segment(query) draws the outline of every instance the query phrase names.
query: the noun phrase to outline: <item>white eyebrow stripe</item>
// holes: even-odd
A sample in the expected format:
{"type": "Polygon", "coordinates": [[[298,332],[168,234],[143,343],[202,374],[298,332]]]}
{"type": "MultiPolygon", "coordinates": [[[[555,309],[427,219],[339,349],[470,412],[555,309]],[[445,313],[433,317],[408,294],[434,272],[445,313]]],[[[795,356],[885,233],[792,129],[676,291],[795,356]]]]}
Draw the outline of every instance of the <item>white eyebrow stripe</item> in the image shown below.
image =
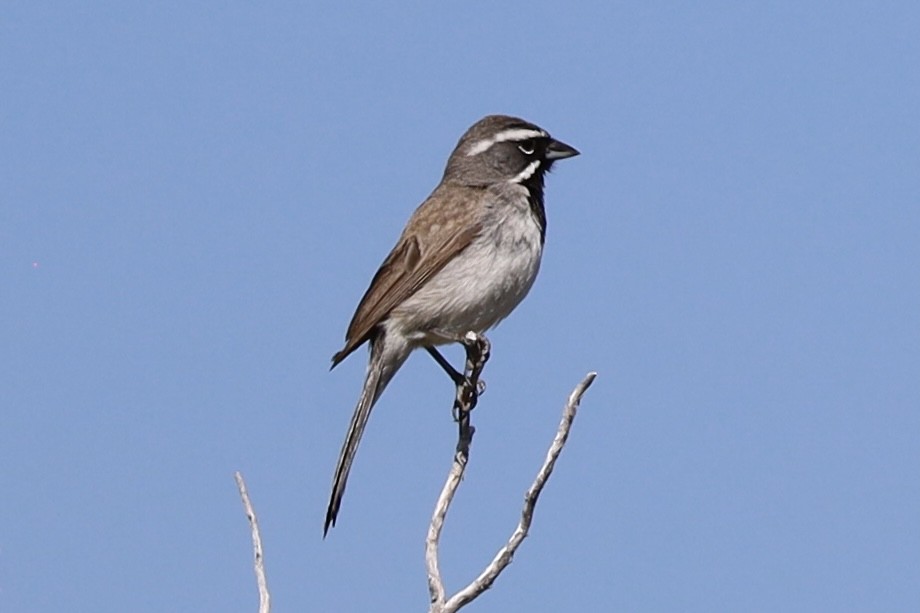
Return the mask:
{"type": "Polygon", "coordinates": [[[512,128],[499,133],[493,137],[478,141],[469,148],[466,155],[471,156],[477,155],[487,150],[497,143],[512,140],[512,141],[523,140],[530,138],[548,137],[547,133],[541,130],[537,130],[521,128],[512,128]]]}
{"type": "Polygon", "coordinates": [[[526,168],[509,181],[512,183],[520,184],[533,176],[541,164],[541,160],[536,159],[527,166],[526,168]]]}

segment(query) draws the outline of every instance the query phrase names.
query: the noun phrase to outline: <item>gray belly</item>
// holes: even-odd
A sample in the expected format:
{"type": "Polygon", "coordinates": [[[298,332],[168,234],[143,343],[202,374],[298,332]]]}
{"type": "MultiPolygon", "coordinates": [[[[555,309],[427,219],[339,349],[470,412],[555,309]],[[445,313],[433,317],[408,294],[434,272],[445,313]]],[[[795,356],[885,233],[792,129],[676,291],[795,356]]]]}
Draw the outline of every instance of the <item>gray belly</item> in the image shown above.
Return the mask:
{"type": "Polygon", "coordinates": [[[400,328],[402,333],[421,344],[438,344],[454,341],[455,337],[470,331],[482,333],[508,316],[528,293],[538,273],[542,251],[542,244],[539,227],[528,211],[512,210],[498,223],[493,223],[462,252],[450,262],[411,297],[390,314],[388,325],[400,328]]]}

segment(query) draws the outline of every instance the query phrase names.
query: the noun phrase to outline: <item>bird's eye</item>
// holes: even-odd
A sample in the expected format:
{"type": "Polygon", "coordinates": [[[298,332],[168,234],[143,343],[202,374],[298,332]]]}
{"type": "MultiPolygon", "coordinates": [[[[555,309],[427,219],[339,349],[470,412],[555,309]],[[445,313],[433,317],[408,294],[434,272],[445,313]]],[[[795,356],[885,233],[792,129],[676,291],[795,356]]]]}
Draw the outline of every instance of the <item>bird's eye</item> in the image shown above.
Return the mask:
{"type": "Polygon", "coordinates": [[[533,154],[535,150],[535,139],[528,139],[521,142],[518,146],[519,150],[523,153],[528,156],[533,154]]]}

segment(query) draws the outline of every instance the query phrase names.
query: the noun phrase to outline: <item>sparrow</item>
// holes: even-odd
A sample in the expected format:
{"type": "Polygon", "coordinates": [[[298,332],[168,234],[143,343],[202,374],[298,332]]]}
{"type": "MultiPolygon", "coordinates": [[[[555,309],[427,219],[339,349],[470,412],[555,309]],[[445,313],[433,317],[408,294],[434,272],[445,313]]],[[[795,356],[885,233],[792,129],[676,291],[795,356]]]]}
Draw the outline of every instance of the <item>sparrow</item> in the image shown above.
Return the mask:
{"type": "Polygon", "coordinates": [[[427,199],[414,211],[396,244],[377,271],[362,298],[347,329],[345,346],[332,357],[332,369],[367,341],[370,355],[363,388],[356,406],[337,462],[324,527],[324,537],[335,524],[352,464],[371,411],[389,381],[415,348],[425,348],[456,381],[460,376],[437,351],[436,346],[457,342],[468,332],[483,333],[507,317],[531,289],[539,270],[545,237],[544,178],[556,161],[580,154],[576,149],[551,137],[547,131],[520,118],[491,114],[474,123],[462,136],[448,159],[441,181],[427,199]]]}

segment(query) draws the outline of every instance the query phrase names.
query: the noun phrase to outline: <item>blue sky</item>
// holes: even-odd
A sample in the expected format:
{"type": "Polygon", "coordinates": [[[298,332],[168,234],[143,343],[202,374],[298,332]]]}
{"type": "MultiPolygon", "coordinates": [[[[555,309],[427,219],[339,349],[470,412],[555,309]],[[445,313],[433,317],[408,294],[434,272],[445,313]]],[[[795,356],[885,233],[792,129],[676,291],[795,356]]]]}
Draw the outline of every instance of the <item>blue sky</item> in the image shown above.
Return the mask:
{"type": "Polygon", "coordinates": [[[251,611],[257,605],[248,530],[231,475],[243,471],[262,523],[268,575],[277,611],[426,610],[423,537],[454,448],[450,384],[426,355],[412,356],[372,415],[336,528],[322,541],[322,522],[334,463],[364,373],[364,351],[328,372],[358,299],[408,217],[439,180],[447,155],[468,125],[489,112],[521,115],[583,151],[548,177],[548,233],[542,273],[526,302],[496,330],[468,473],[446,524],[442,562],[449,591],[474,576],[513,530],[522,498],[555,431],[564,398],[588,370],[599,371],[515,563],[469,611],[917,611],[920,607],[920,13],[915,3],[361,3],[13,3],[0,12],[0,603],[2,611],[251,611]]]}

